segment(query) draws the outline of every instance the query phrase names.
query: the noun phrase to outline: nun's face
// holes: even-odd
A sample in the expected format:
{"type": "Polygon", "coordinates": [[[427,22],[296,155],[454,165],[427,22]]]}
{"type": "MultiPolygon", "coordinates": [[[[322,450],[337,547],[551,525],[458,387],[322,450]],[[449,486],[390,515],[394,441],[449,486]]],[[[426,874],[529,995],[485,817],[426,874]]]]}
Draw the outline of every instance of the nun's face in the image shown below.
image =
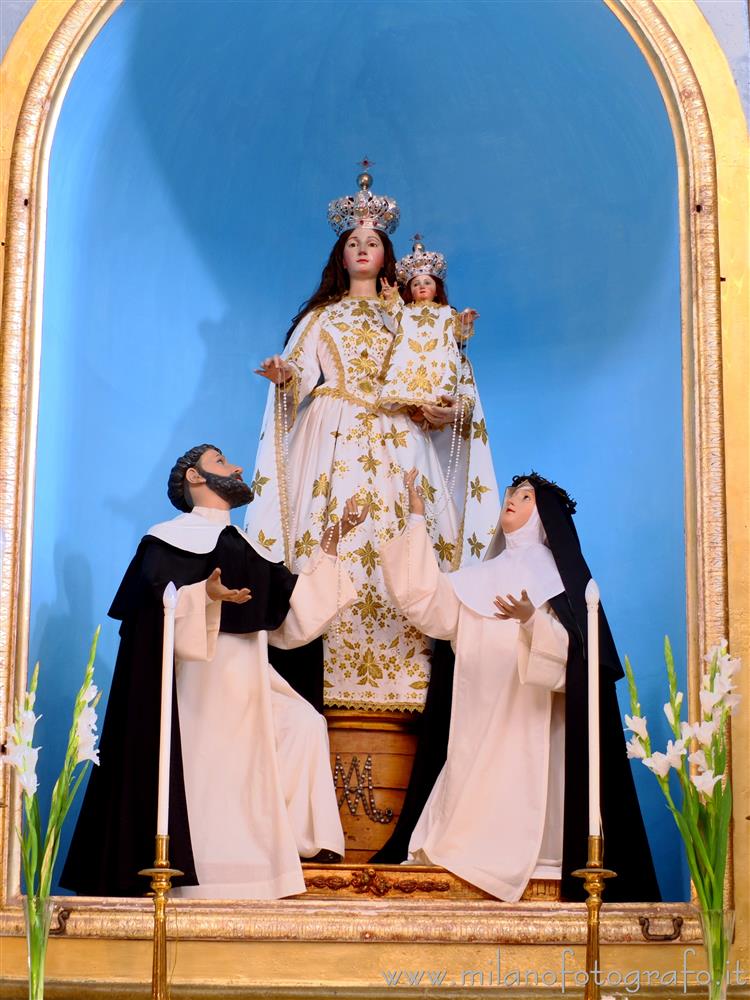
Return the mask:
{"type": "Polygon", "coordinates": [[[533,486],[521,484],[511,493],[507,496],[501,516],[501,527],[505,533],[514,532],[526,525],[536,506],[535,492],[533,486]]]}

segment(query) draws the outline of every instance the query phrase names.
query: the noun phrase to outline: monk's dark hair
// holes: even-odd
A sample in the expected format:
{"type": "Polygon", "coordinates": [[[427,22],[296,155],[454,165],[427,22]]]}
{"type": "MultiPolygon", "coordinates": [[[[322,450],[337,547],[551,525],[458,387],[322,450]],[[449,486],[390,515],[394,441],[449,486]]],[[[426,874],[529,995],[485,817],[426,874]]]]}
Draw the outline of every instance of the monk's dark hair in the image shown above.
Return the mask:
{"type": "Polygon", "coordinates": [[[549,490],[561,504],[568,514],[572,515],[576,512],[577,503],[564,489],[553,481],[548,480],[532,470],[529,474],[523,475],[517,475],[513,477],[511,485],[514,489],[525,482],[530,483],[535,489],[540,488],[549,490]]]}
{"type": "MultiPolygon", "coordinates": [[[[430,275],[435,282],[436,288],[435,296],[433,301],[439,305],[449,305],[447,294],[447,288],[444,280],[434,275],[430,275]]],[[[411,289],[412,282],[418,275],[417,274],[403,286],[401,293],[404,303],[408,304],[414,302],[414,298],[411,289]]]]}
{"type": "MultiPolygon", "coordinates": [[[[296,326],[305,315],[320,307],[340,301],[349,290],[349,275],[344,266],[343,258],[345,244],[354,230],[350,230],[339,236],[331,251],[329,258],[322,272],[318,288],[301,307],[293,319],[285,337],[284,344],[287,344],[296,326]]],[[[381,289],[381,278],[386,278],[391,285],[396,283],[396,259],[392,243],[386,233],[374,229],[380,239],[384,249],[384,262],[376,283],[378,294],[381,289]]]]}
{"type": "Polygon", "coordinates": [[[191,468],[197,468],[201,458],[206,451],[213,450],[221,453],[221,449],[214,445],[206,443],[194,447],[189,450],[176,461],[170,473],[167,486],[167,493],[170,501],[179,511],[190,512],[193,507],[189,485],[186,479],[187,471],[191,468]]]}

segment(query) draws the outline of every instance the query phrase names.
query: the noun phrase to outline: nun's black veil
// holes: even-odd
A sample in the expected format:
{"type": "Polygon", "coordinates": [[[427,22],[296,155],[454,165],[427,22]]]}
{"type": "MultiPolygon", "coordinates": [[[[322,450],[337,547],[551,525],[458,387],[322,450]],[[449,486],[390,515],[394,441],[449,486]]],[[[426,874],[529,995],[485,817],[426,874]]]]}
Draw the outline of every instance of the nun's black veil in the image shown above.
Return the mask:
{"type": "MultiPolygon", "coordinates": [[[[591,574],[582,553],[573,518],[575,503],[562,488],[533,472],[513,478],[513,488],[525,481],[534,486],[537,508],[565,590],[549,602],[570,636],[566,683],[565,817],[564,821],[562,899],[579,900],[585,898],[581,882],[569,874],[586,863],[588,818],[587,671],[587,611],[584,593],[591,574]]],[[[606,616],[601,606],[599,613],[600,659],[600,711],[601,801],[605,865],[617,872],[617,878],[607,883],[606,901],[658,901],[660,894],[629,763],[614,683],[624,674],[606,616]]],[[[433,656],[433,668],[412,775],[399,820],[390,839],[372,860],[379,863],[394,863],[406,859],[409,838],[446,758],[454,661],[449,642],[437,642],[433,656]]]]}

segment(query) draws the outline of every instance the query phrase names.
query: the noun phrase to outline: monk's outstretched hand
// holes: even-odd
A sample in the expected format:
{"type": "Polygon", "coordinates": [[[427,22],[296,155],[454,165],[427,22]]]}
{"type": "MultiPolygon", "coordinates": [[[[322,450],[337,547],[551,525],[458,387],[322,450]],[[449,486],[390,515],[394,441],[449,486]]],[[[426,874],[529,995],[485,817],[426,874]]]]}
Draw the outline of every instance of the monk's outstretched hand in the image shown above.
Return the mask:
{"type": "Polygon", "coordinates": [[[224,601],[241,604],[245,603],[251,599],[252,595],[248,588],[234,589],[229,589],[221,583],[221,570],[217,567],[211,574],[206,583],[206,593],[210,601],[224,601]]]}
{"type": "Polygon", "coordinates": [[[340,520],[334,525],[326,529],[321,540],[321,547],[326,554],[336,555],[339,540],[363,522],[368,516],[370,505],[365,503],[360,510],[356,497],[351,497],[345,501],[343,513],[340,520]]]}
{"type": "Polygon", "coordinates": [[[520,600],[508,594],[504,600],[498,595],[494,601],[495,606],[499,609],[499,613],[495,613],[495,617],[501,620],[516,620],[523,624],[531,618],[534,613],[535,609],[527,594],[526,590],[522,590],[520,600]]]}
{"type": "Polygon", "coordinates": [[[344,536],[364,521],[368,515],[370,504],[365,504],[360,510],[355,496],[345,500],[344,511],[341,520],[344,536]]]}

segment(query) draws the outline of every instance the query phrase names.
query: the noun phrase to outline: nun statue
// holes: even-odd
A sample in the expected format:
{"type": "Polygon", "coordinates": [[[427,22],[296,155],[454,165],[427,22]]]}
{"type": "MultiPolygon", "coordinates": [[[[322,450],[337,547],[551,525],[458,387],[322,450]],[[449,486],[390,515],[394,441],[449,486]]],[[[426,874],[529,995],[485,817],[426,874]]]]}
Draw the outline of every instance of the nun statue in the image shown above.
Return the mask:
{"type": "MultiPolygon", "coordinates": [[[[408,860],[441,866],[501,900],[518,901],[531,878],[560,879],[562,899],[583,899],[582,885],[570,872],[586,864],[588,797],[586,622],[585,587],[590,577],[572,519],[575,504],[562,489],[535,474],[515,478],[506,496],[491,555],[484,563],[448,574],[440,572],[423,525],[423,503],[413,469],[406,477],[411,513],[406,531],[381,547],[384,577],[395,604],[424,634],[450,641],[455,651],[455,672],[450,694],[449,728],[444,761],[431,789],[424,784],[425,770],[416,766],[409,793],[413,825],[417,800],[422,807],[408,840],[408,860]]],[[[659,892],[625,747],[614,685],[623,672],[604,612],[600,609],[600,674],[602,817],[606,864],[620,876],[607,889],[608,901],[656,901],[659,892]]],[[[421,741],[440,740],[440,734],[424,727],[421,741]]]]}

